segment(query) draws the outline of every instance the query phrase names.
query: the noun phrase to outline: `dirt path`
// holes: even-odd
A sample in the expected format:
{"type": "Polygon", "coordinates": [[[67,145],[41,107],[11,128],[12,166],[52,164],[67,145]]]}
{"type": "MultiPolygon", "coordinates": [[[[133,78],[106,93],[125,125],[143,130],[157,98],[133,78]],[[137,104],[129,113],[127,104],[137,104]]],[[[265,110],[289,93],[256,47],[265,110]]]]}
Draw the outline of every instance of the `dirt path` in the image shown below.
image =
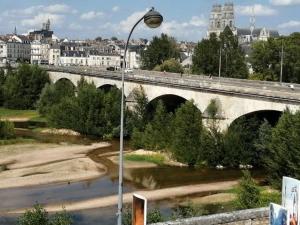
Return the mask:
{"type": "MultiPolygon", "coordinates": [[[[203,192],[214,191],[221,191],[230,189],[239,183],[237,181],[228,181],[224,182],[219,182],[207,184],[192,185],[161,189],[157,190],[147,191],[140,191],[134,192],[146,197],[150,201],[162,200],[164,199],[196,194],[203,192]]],[[[67,211],[74,211],[90,209],[107,207],[117,205],[118,195],[113,195],[115,196],[110,196],[81,201],[71,203],[67,203],[63,204],[63,205],[67,211]]],[[[58,205],[46,205],[45,209],[50,212],[56,212],[62,210],[62,204],[58,205]]],[[[123,195],[124,203],[130,203],[132,200],[133,193],[127,193],[123,195]]],[[[13,214],[23,213],[26,209],[21,209],[17,210],[14,210],[6,213],[13,214]]]]}

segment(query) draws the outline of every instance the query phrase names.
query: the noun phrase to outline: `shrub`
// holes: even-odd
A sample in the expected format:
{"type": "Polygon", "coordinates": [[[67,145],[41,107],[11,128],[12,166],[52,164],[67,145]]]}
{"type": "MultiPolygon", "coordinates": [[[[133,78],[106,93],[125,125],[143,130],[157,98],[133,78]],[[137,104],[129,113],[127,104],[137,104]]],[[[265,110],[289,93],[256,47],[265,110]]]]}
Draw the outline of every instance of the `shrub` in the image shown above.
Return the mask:
{"type": "Polygon", "coordinates": [[[258,207],[260,203],[260,192],[259,188],[251,177],[251,175],[249,171],[243,171],[243,176],[239,184],[238,193],[237,204],[238,208],[242,209],[246,209],[258,207]]]}
{"type": "Polygon", "coordinates": [[[0,139],[6,139],[4,140],[10,139],[15,137],[14,124],[12,122],[8,121],[0,121],[0,139]]]}

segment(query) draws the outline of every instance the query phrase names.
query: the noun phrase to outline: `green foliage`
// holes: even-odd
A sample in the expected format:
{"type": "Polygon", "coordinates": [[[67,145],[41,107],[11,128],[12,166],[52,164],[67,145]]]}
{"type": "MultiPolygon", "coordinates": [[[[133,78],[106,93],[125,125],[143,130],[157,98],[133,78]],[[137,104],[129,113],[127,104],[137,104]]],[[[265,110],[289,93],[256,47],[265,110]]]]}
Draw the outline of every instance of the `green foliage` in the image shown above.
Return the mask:
{"type": "Polygon", "coordinates": [[[237,167],[241,164],[245,165],[249,164],[255,166],[262,167],[262,160],[260,153],[255,146],[255,142],[258,138],[258,132],[260,125],[260,121],[255,117],[249,119],[241,118],[234,123],[230,126],[225,134],[224,139],[224,149],[225,155],[222,164],[231,167],[237,167]]]}
{"type": "Polygon", "coordinates": [[[283,81],[288,82],[294,82],[299,83],[300,81],[300,33],[294,33],[289,36],[283,37],[277,38],[279,39],[269,38],[267,42],[263,41],[253,43],[252,48],[251,63],[255,72],[258,73],[263,74],[262,78],[265,80],[279,81],[280,73],[280,69],[282,45],[283,45],[284,49],[283,74],[283,81]]]}
{"type": "Polygon", "coordinates": [[[72,224],[72,220],[70,215],[66,212],[66,210],[61,211],[63,212],[56,213],[50,223],[50,225],[70,225],[72,224]]]}
{"type": "Polygon", "coordinates": [[[31,210],[27,210],[19,219],[18,225],[48,225],[49,223],[48,213],[46,211],[41,205],[35,205],[33,209],[31,210]]]}
{"type": "Polygon", "coordinates": [[[12,122],[8,121],[0,121],[0,139],[4,140],[11,139],[15,137],[14,124],[12,122]]]}
{"type": "MultiPolygon", "coordinates": [[[[132,134],[132,136],[139,138],[140,136],[139,132],[140,132],[144,131],[146,126],[149,121],[150,115],[149,116],[147,107],[149,102],[144,90],[142,86],[139,86],[139,88],[135,88],[132,92],[133,98],[136,103],[133,108],[132,112],[127,112],[126,122],[129,129],[128,133],[132,134]]],[[[135,138],[133,138],[133,142],[139,142],[139,140],[135,138]]],[[[139,146],[139,144],[135,144],[133,145],[139,146]]]]}
{"type": "Polygon", "coordinates": [[[159,71],[164,71],[174,73],[183,73],[184,71],[182,66],[179,61],[173,58],[171,59],[169,59],[165,61],[160,65],[155,66],[154,70],[159,71]]]}
{"type": "Polygon", "coordinates": [[[122,225],[132,225],[132,209],[129,207],[125,207],[124,211],[123,209],[122,220],[122,225]]]}
{"type": "Polygon", "coordinates": [[[258,207],[260,203],[260,191],[258,187],[254,181],[251,177],[251,175],[249,171],[243,171],[243,176],[239,184],[239,186],[237,200],[238,207],[241,209],[246,209],[258,207]]]}
{"type": "Polygon", "coordinates": [[[210,119],[216,119],[219,108],[218,107],[216,99],[212,99],[206,110],[207,110],[208,115],[210,119]]]}
{"type": "Polygon", "coordinates": [[[78,84],[78,92],[76,97],[70,88],[68,92],[69,94],[60,95],[62,92],[50,86],[45,90],[50,90],[49,92],[45,91],[45,95],[41,99],[40,104],[44,110],[49,121],[51,125],[57,128],[62,128],[71,129],[86,135],[94,135],[104,137],[110,137],[117,136],[119,132],[120,114],[120,104],[121,92],[114,86],[108,93],[101,90],[98,90],[94,84],[87,83],[85,80],[81,80],[78,84]]]}
{"type": "Polygon", "coordinates": [[[220,44],[217,38],[216,34],[212,33],[209,39],[204,39],[200,42],[199,42],[195,48],[193,57],[192,72],[196,74],[204,74],[216,76],[218,75],[219,55],[220,44]]]}
{"type": "Polygon", "coordinates": [[[212,34],[209,39],[204,39],[196,46],[193,57],[193,64],[192,69],[193,73],[210,75],[217,76],[219,72],[219,67],[220,47],[223,47],[221,52],[222,56],[222,62],[221,73],[223,77],[242,78],[248,78],[248,69],[246,64],[244,54],[238,44],[238,40],[236,36],[234,36],[230,28],[226,27],[221,35],[219,40],[216,35],[212,34]]]}
{"type": "Polygon", "coordinates": [[[159,101],[156,107],[156,109],[153,120],[149,123],[147,125],[145,129],[144,136],[143,138],[146,149],[151,150],[159,150],[164,149],[168,147],[170,143],[171,133],[171,126],[172,114],[167,113],[164,105],[162,101],[159,101]]]}
{"type": "Polygon", "coordinates": [[[150,211],[149,211],[147,215],[147,224],[150,224],[162,222],[164,221],[163,217],[159,209],[154,209],[150,211]]]}
{"type": "Polygon", "coordinates": [[[72,223],[71,217],[67,213],[65,210],[61,212],[54,215],[52,219],[49,219],[48,212],[42,207],[43,206],[36,204],[32,210],[28,210],[19,218],[18,225],[71,225],[72,223]]]}
{"type": "Polygon", "coordinates": [[[134,161],[141,162],[141,161],[154,163],[158,165],[163,165],[165,160],[164,156],[158,154],[152,155],[144,155],[128,154],[130,155],[125,155],[125,160],[130,161],[134,161]]]}
{"type": "Polygon", "coordinates": [[[165,61],[172,58],[177,59],[180,57],[179,49],[178,48],[175,39],[165,34],[161,34],[161,36],[159,37],[155,36],[148,47],[143,51],[141,57],[143,70],[144,69],[152,70],[156,65],[160,65],[165,61]]]}
{"type": "Polygon", "coordinates": [[[6,79],[3,88],[5,101],[4,102],[4,106],[8,108],[17,109],[33,109],[46,83],[50,83],[49,75],[43,70],[36,66],[31,66],[26,64],[22,64],[22,65],[18,67],[17,71],[11,71],[6,75],[6,79]]]}
{"type": "Polygon", "coordinates": [[[276,187],[280,187],[281,185],[282,176],[289,176],[300,180],[299,158],[300,160],[300,113],[299,111],[294,114],[287,110],[283,114],[278,123],[272,131],[271,137],[267,136],[267,144],[266,144],[268,152],[266,154],[266,166],[269,175],[269,179],[276,187]]]}
{"type": "Polygon", "coordinates": [[[173,123],[172,142],[171,149],[174,155],[178,161],[188,164],[189,166],[193,166],[202,159],[204,153],[204,149],[202,137],[204,132],[201,113],[197,108],[192,101],[188,101],[177,109],[175,115],[173,123]]]}

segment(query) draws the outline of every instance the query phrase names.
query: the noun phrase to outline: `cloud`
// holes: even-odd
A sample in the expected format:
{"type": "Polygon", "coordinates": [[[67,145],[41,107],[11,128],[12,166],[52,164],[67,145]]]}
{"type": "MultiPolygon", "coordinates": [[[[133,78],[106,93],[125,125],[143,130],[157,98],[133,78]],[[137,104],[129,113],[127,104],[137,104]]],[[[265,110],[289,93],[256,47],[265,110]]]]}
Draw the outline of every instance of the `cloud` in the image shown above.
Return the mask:
{"type": "Polygon", "coordinates": [[[60,14],[65,13],[67,13],[71,11],[71,10],[70,6],[69,6],[65,4],[53,4],[55,5],[50,5],[45,7],[43,11],[50,13],[60,14]]]}
{"type": "Polygon", "coordinates": [[[83,20],[90,20],[100,17],[104,15],[104,13],[99,11],[100,12],[93,11],[89,11],[91,12],[84,13],[79,17],[83,20]]]}
{"type": "Polygon", "coordinates": [[[270,0],[270,3],[274,5],[281,6],[296,5],[300,4],[300,0],[270,0]]]}
{"type": "Polygon", "coordinates": [[[59,25],[63,23],[65,16],[56,14],[44,13],[40,13],[31,18],[28,18],[21,20],[21,25],[27,27],[34,27],[41,26],[41,23],[45,21],[47,21],[47,19],[50,19],[51,23],[54,24],[59,25]]]}
{"type": "Polygon", "coordinates": [[[113,12],[118,12],[120,9],[120,7],[118,6],[114,6],[112,9],[113,12]]]}
{"type": "Polygon", "coordinates": [[[72,23],[67,27],[71,30],[76,30],[74,31],[82,30],[83,29],[82,25],[76,23],[72,23]]]}
{"type": "Polygon", "coordinates": [[[138,20],[146,14],[149,10],[147,9],[143,11],[139,11],[135,12],[128,17],[124,20],[122,20],[119,24],[119,28],[122,30],[120,31],[126,32],[126,33],[130,31],[130,30],[138,20]]]}
{"type": "Polygon", "coordinates": [[[207,21],[203,15],[201,17],[195,16],[192,17],[189,21],[185,22],[179,22],[175,20],[169,21],[164,22],[161,27],[161,32],[175,37],[176,38],[191,39],[192,36],[196,36],[198,39],[203,35],[206,30],[207,25],[207,21]]]}
{"type": "Polygon", "coordinates": [[[242,5],[237,6],[236,9],[236,13],[240,15],[249,16],[253,14],[253,10],[255,15],[256,16],[270,16],[278,14],[276,13],[278,12],[274,9],[268,6],[259,4],[253,4],[255,5],[240,6],[242,5]]]}
{"type": "Polygon", "coordinates": [[[300,21],[290,20],[292,21],[285,22],[287,23],[283,23],[279,25],[278,24],[278,28],[284,29],[291,28],[300,28],[300,21]]]}

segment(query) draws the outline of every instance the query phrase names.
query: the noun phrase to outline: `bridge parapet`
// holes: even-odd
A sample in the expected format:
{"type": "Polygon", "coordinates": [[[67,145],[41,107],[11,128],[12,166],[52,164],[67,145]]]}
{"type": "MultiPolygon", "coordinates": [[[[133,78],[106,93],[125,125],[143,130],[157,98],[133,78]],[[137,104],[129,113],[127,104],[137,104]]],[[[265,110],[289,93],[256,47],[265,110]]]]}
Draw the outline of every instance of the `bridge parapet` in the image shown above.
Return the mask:
{"type": "MultiPolygon", "coordinates": [[[[275,82],[257,81],[244,80],[240,79],[224,78],[219,79],[215,77],[211,78],[201,75],[189,75],[185,74],[181,76],[181,74],[158,72],[154,71],[136,70],[134,72],[125,74],[125,81],[130,82],[145,83],[155,85],[169,86],[177,88],[192,89],[229,95],[236,95],[254,98],[265,98],[277,101],[282,101],[296,103],[300,103],[300,85],[296,84],[292,84],[293,88],[290,87],[291,84],[285,84],[281,85],[275,82]]],[[[121,71],[108,71],[103,69],[87,67],[67,67],[43,66],[43,68],[49,71],[82,75],[83,76],[98,77],[115,80],[121,80],[121,71]]]]}

